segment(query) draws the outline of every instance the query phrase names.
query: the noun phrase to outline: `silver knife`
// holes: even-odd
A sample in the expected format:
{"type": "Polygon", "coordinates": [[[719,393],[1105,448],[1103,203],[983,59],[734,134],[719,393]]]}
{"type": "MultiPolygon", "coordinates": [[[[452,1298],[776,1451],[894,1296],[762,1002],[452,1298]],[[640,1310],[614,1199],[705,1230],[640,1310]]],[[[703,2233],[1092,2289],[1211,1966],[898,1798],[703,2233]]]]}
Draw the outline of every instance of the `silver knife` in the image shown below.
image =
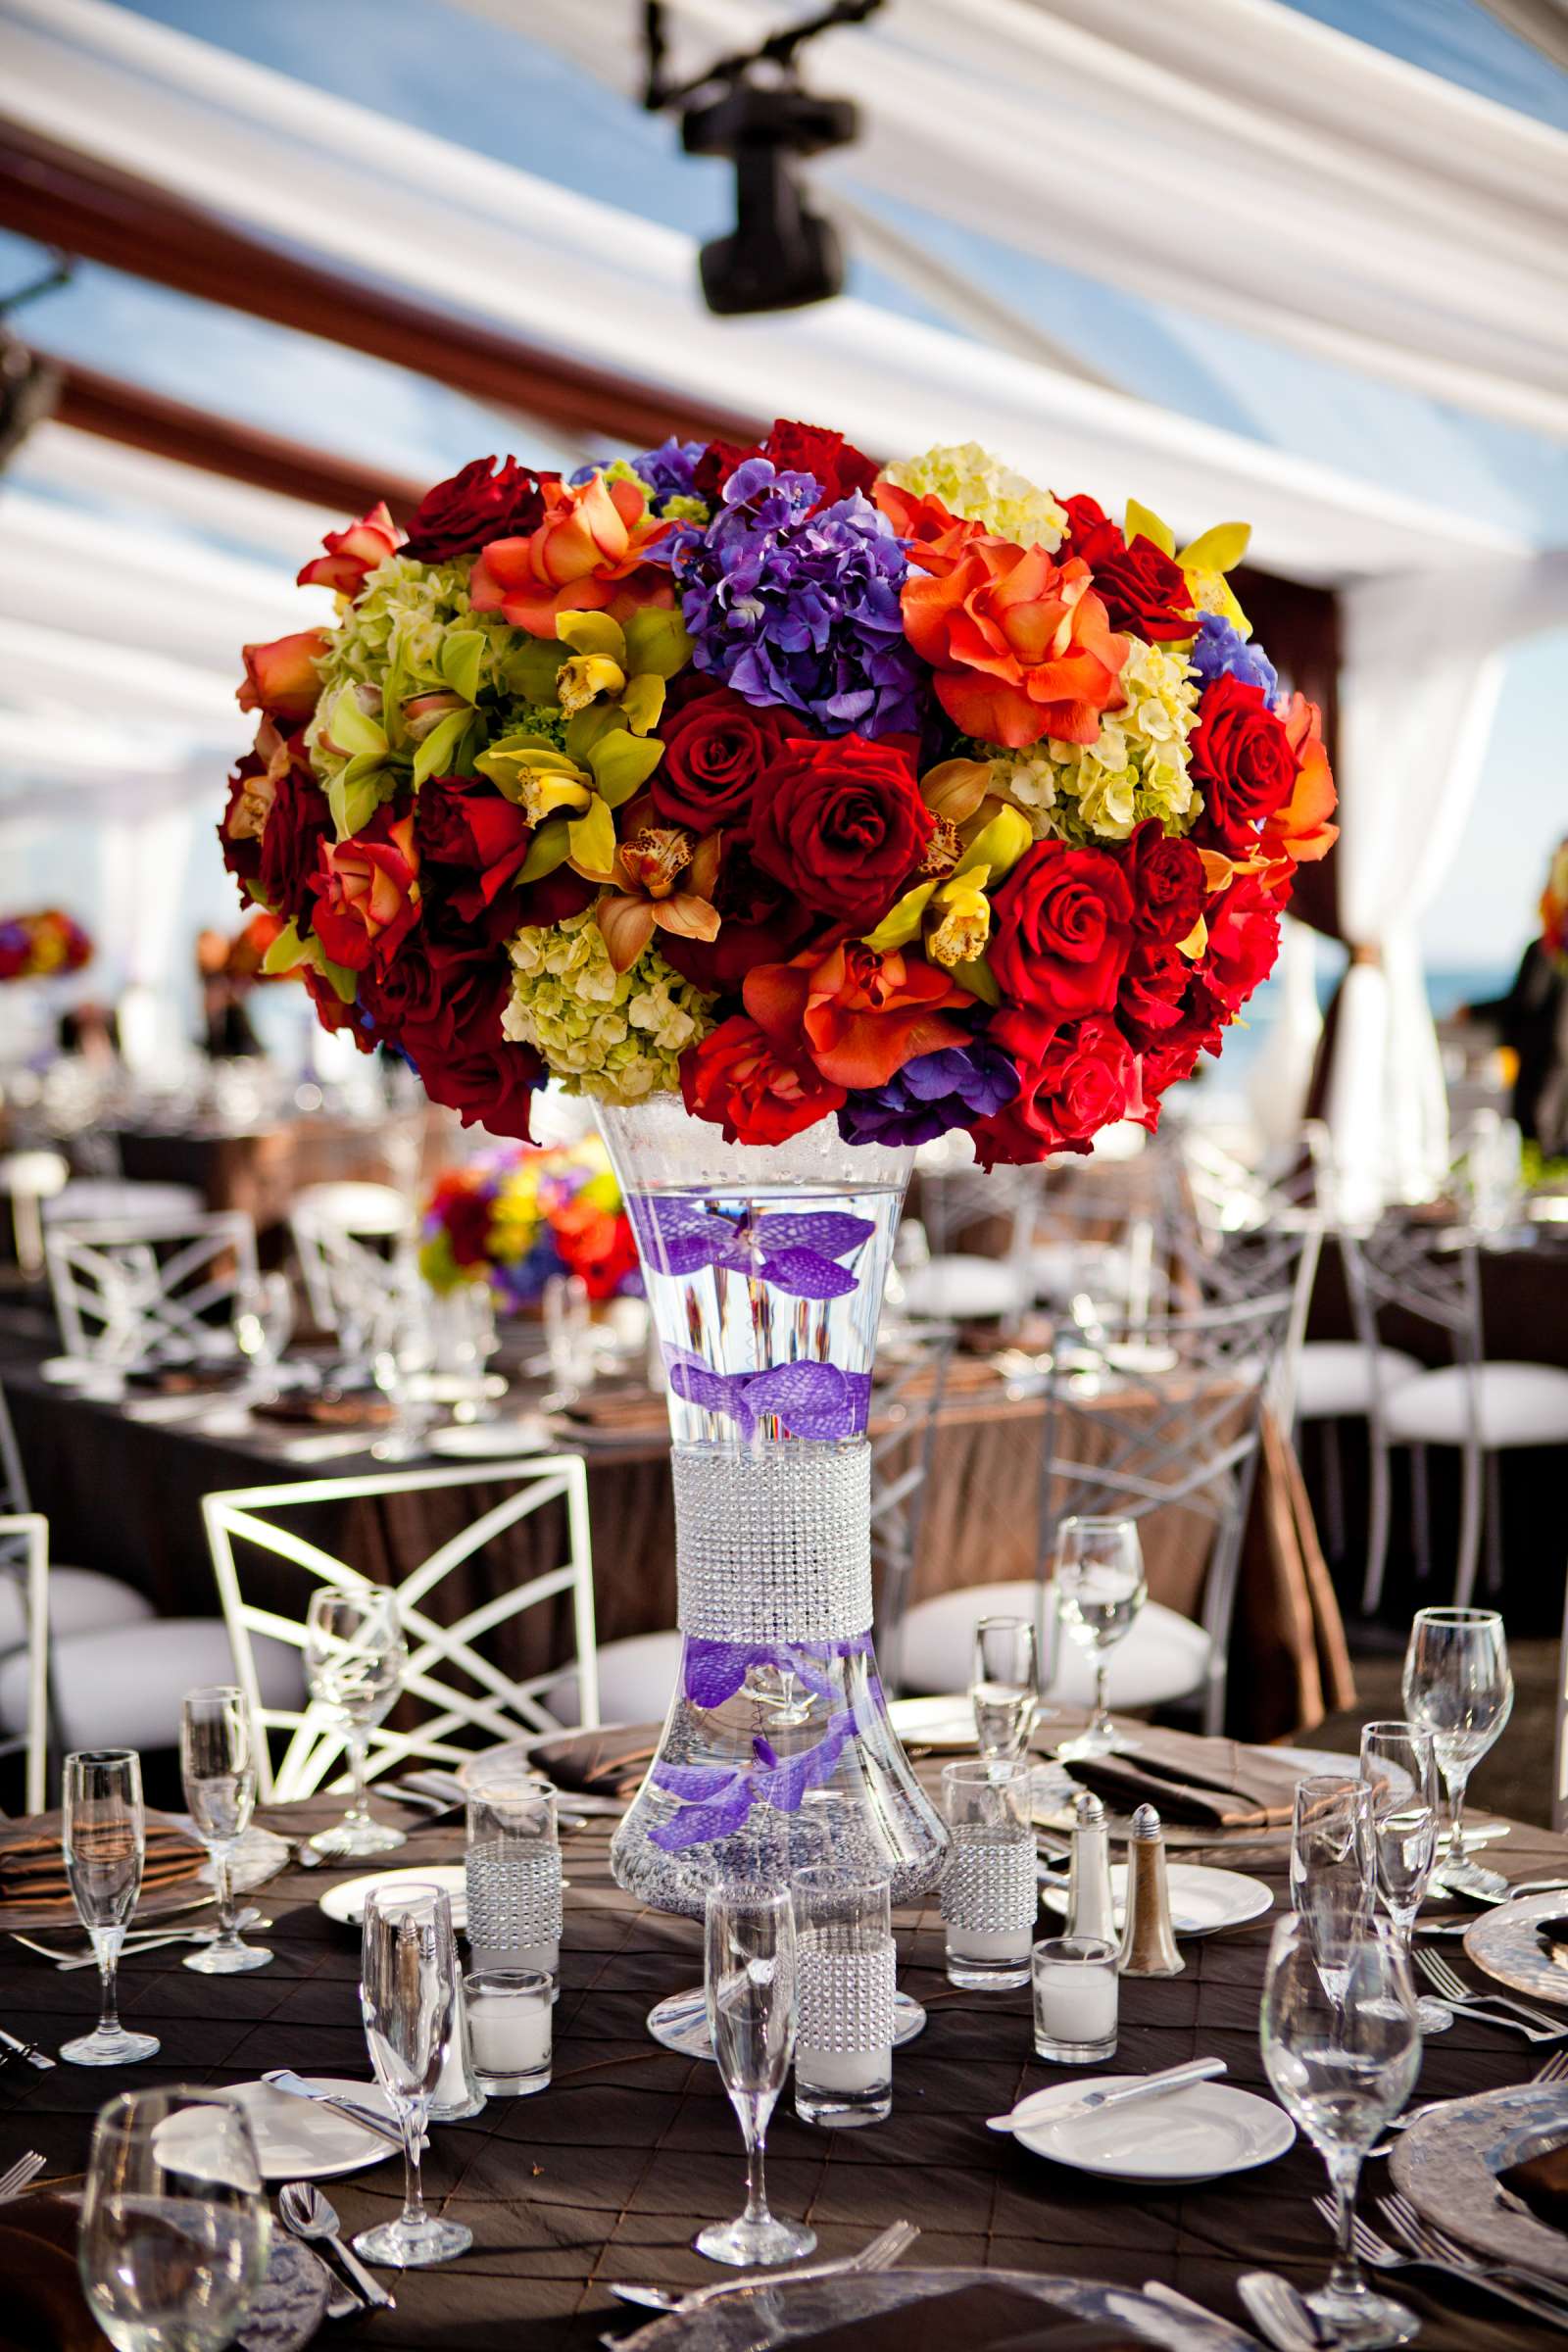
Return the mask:
{"type": "Polygon", "coordinates": [[[35,2045],[16,2036],[0,2027],[0,2041],[16,2052],[24,2057],[29,2064],[41,2070],[53,2069],[57,2061],[35,2045]]]}
{"type": "Polygon", "coordinates": [[[260,2080],[286,2094],[323,2105],[400,2149],[405,2145],[401,2129],[391,2120],[354,2102],[317,2088],[292,2070],[276,2069],[265,2073],[260,2080]]]}
{"type": "Polygon", "coordinates": [[[1129,2079],[1125,2083],[1090,2092],[1066,2108],[1039,2106],[1049,2095],[1044,2092],[1032,2093],[1007,2114],[987,2119],[988,2129],[1009,2131],[1038,2117],[1043,2122],[1076,2121],[1113,2107],[1130,2104],[1226,2074],[1226,2062],[1218,2057],[1189,2061],[1149,2077],[1129,2079]]]}

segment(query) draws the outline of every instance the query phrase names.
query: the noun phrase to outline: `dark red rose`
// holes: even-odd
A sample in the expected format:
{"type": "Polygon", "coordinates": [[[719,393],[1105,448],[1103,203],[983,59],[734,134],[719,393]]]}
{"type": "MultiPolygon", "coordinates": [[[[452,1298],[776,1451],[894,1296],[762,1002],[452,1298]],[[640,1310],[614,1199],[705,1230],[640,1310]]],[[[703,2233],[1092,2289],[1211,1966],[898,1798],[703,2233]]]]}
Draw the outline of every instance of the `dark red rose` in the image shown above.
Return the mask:
{"type": "Polygon", "coordinates": [[[1056,500],[1068,516],[1069,527],[1068,538],[1058,556],[1059,561],[1069,553],[1082,559],[1094,569],[1102,559],[1116,554],[1126,546],[1119,528],[1092,497],[1081,494],[1056,500]]]}
{"type": "Polygon", "coordinates": [[[1006,1052],[1020,1072],[1020,1092],[1011,1103],[971,1129],[976,1155],[982,1165],[1032,1163],[1057,1151],[1087,1152],[1100,1130],[1123,1118],[1141,1102],[1137,1059],[1113,1020],[1098,1013],[1046,1034],[1027,1013],[1007,1010],[992,1018],[987,1039],[1006,1052]]]}
{"type": "Polygon", "coordinates": [[[711,942],[662,930],[659,939],[660,952],[678,972],[708,993],[737,995],[747,972],[757,965],[787,961],[817,923],[812,913],[791,891],[756,866],[745,838],[737,832],[720,833],[718,876],[710,900],[722,918],[719,932],[711,942]]]}
{"type": "Polygon", "coordinates": [[[1189,983],[1191,966],[1173,948],[1157,943],[1141,943],[1134,949],[1123,976],[1117,1002],[1117,1019],[1123,1031],[1138,1051],[1160,1045],[1182,1022],[1181,1004],[1189,983]]]}
{"type": "Polygon", "coordinates": [[[523,886],[515,895],[515,914],[509,927],[513,931],[525,925],[552,926],[582,910],[598,897],[601,885],[584,879],[564,863],[537,881],[523,886]]]}
{"type": "Polygon", "coordinates": [[[1054,1024],[1113,1005],[1132,943],[1133,900],[1123,864],[1104,851],[1048,840],[1028,850],[993,899],[993,930],[987,959],[1005,999],[1054,1024]]]}
{"type": "Polygon", "coordinates": [[[405,939],[397,955],[381,970],[365,973],[360,983],[360,1002],[384,1036],[407,1050],[414,1060],[456,1054],[466,1033],[485,1019],[498,990],[506,981],[508,966],[504,950],[469,941],[459,947],[440,941],[423,925],[405,939]]]}
{"type": "Polygon", "coordinates": [[[1269,710],[1262,689],[1225,674],[1205,686],[1199,707],[1199,717],[1190,739],[1190,774],[1205,800],[1200,837],[1214,840],[1232,854],[1242,855],[1254,846],[1258,828],[1292,796],[1300,764],[1284,723],[1269,710]]]}
{"type": "Polygon", "coordinates": [[[725,686],[704,680],[704,691],[688,693],[673,713],[666,713],[660,730],[665,745],[664,756],[649,782],[657,816],[663,822],[681,824],[702,835],[716,828],[748,828],[757,778],[791,739],[803,733],[799,718],[780,708],[756,708],[725,686]]]}
{"type": "Polygon", "coordinates": [[[311,964],[300,966],[301,979],[315,1005],[320,1025],[330,1033],[349,1030],[360,1052],[369,1054],[381,1041],[372,1028],[366,1025],[357,1003],[344,1003],[331,983],[311,964]]]}
{"type": "Polygon", "coordinates": [[[333,830],[328,800],[309,769],[295,761],[277,778],[272,808],[261,840],[258,887],[269,906],[286,916],[304,917],[312,902],[308,883],[318,868],[320,844],[330,838],[333,830]]]}
{"type": "Polygon", "coordinates": [[[432,1102],[459,1112],[463,1126],[480,1125],[493,1135],[531,1141],[529,1123],[532,1093],[545,1082],[546,1072],[541,1058],[529,1046],[506,1039],[501,1028],[501,1015],[510,997],[510,982],[503,973],[487,997],[476,997],[447,1047],[437,1045],[429,1030],[410,1028],[400,1041],[432,1102]]]}
{"type": "Polygon", "coordinates": [[[1191,934],[1202,910],[1205,889],[1202,860],[1189,840],[1167,837],[1156,819],[1148,819],[1135,830],[1129,845],[1131,856],[1130,875],[1134,928],[1143,938],[1175,946],[1191,934]]]}
{"type": "Polygon", "coordinates": [[[1238,875],[1218,898],[1207,908],[1208,939],[1200,973],[1222,1005],[1233,1014],[1271,970],[1279,953],[1280,906],[1277,899],[1264,891],[1256,874],[1238,875]]]}
{"type": "Polygon", "coordinates": [[[711,443],[693,470],[698,494],[715,502],[735,468],[752,458],[768,459],[779,470],[811,473],[821,485],[820,505],[831,504],[858,491],[868,496],[879,470],[875,462],[857,449],[839,432],[779,418],[762,441],[748,448],[722,442],[711,443]]]}
{"type": "Polygon", "coordinates": [[[756,864],[845,933],[874,926],[919,864],[934,833],[934,819],[921,797],[910,753],[851,734],[827,741],[792,740],[759,779],[754,802],[752,850],[756,864]]]}
{"type": "Polygon", "coordinates": [[[1105,605],[1111,629],[1135,634],[1152,643],[1190,639],[1195,630],[1190,589],[1179,564],[1141,533],[1130,542],[1091,497],[1079,496],[1060,501],[1070,519],[1070,553],[1088,563],[1094,575],[1094,587],[1105,605]]]}
{"type": "Polygon", "coordinates": [[[682,1092],[688,1113],[720,1124],[726,1142],[769,1144],[786,1140],[843,1105],[847,1092],[824,1081],[803,1046],[797,1058],[770,1041],[755,1021],[741,1014],[723,1022],[681,1057],[682,1092]]]}
{"type": "Polygon", "coordinates": [[[738,444],[715,440],[709,444],[693,467],[693,480],[697,495],[715,504],[725,484],[738,466],[756,452],[738,444]]]}
{"type": "Polygon", "coordinates": [[[542,483],[560,476],[536,474],[510,457],[499,462],[493,457],[473,460],[456,474],[428,491],[413,516],[401,553],[426,563],[444,563],[476,552],[493,539],[525,535],[543,518],[542,483]]]}
{"type": "Polygon", "coordinates": [[[222,862],[227,871],[244,885],[259,878],[261,852],[260,826],[266,823],[255,799],[268,763],[252,753],[240,758],[228,781],[228,797],[218,829],[222,862]]]}
{"type": "Polygon", "coordinates": [[[416,801],[416,835],[422,864],[460,869],[458,873],[425,876],[425,892],[443,891],[456,914],[463,920],[478,921],[514,878],[527,854],[533,833],[519,809],[488,782],[469,775],[427,778],[416,801]]]}
{"type": "Polygon", "coordinates": [[[454,1261],[460,1265],[479,1264],[486,1258],[493,1202],[486,1194],[454,1184],[439,1201],[441,1220],[454,1261]]]}

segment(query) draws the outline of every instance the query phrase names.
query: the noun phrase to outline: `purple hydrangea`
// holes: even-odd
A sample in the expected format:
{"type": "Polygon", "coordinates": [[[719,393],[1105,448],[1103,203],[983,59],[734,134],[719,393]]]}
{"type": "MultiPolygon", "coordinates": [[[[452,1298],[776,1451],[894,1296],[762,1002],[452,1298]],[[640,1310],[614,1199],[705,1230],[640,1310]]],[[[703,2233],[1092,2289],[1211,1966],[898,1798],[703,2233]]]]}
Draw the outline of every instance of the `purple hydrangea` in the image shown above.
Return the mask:
{"type": "MultiPolygon", "coordinates": [[[[628,461],[630,467],[651,490],[651,510],[657,514],[671,497],[702,498],[695,484],[695,466],[705,454],[707,445],[700,441],[684,442],[672,435],[660,448],[639,454],[628,461]]],[[[579,466],[568,478],[572,486],[581,486],[610,462],[602,460],[579,466]]]]}
{"type": "Polygon", "coordinates": [[[920,727],[925,672],[904,633],[900,595],[907,567],[904,547],[880,513],[858,492],[812,512],[822,488],[810,473],[778,471],[768,459],[754,459],[738,466],[723,490],[721,506],[710,525],[679,527],[665,543],[687,627],[696,642],[695,662],[754,705],[793,708],[830,736],[855,731],[867,738],[920,727]]]}
{"type": "Polygon", "coordinates": [[[1003,1108],[1016,1097],[1020,1083],[1016,1065],[1003,1050],[979,1038],[966,1047],[949,1048],[914,1057],[875,1092],[851,1093],[837,1115],[841,1136],[850,1144],[916,1145],[928,1142],[956,1127],[966,1128],[1003,1108]]]}
{"type": "Polygon", "coordinates": [[[1227,673],[1243,683],[1260,688],[1271,703],[1279,684],[1276,670],[1259,646],[1243,638],[1233,625],[1220,615],[1205,614],[1188,659],[1206,686],[1227,673]]]}

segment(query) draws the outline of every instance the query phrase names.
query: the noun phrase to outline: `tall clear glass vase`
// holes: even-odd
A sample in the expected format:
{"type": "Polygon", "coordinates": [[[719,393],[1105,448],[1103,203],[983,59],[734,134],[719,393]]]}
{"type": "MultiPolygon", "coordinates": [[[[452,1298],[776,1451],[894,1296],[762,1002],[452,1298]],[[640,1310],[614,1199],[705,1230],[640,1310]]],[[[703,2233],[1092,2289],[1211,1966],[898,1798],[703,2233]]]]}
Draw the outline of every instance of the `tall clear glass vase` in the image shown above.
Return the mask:
{"type": "MultiPolygon", "coordinates": [[[[826,1122],[773,1147],[737,1146],[668,1097],[633,1108],[600,1107],[601,1122],[633,1224],[670,1394],[681,1666],[656,1759],[612,1841],[612,1868],[619,1886],[655,1907],[700,1918],[708,1886],[724,1880],[785,1883],[798,1866],[826,1863],[890,1879],[895,1903],[924,1891],[939,1876],[948,1840],[943,1823],[913,1775],[890,1722],[872,1646],[868,1416],[877,1327],[891,1250],[913,1153],[846,1144],[826,1122]]],[[[650,2021],[683,2048],[702,2038],[700,1996],[686,2017],[650,2021]]]]}

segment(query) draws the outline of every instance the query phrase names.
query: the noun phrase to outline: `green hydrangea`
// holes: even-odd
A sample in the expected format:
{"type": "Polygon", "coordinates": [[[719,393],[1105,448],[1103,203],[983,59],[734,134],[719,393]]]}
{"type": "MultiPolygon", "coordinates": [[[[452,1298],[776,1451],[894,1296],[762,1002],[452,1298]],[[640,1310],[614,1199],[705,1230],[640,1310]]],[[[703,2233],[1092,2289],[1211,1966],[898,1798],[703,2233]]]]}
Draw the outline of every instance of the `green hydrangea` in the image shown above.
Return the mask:
{"type": "Polygon", "coordinates": [[[551,926],[526,926],[510,942],[514,988],[502,1021],[507,1038],[533,1046],[567,1091],[625,1104],[679,1088],[679,1054],[714,1027],[710,998],[678,975],[651,944],[625,973],[615,972],[592,908],[551,926]]]}
{"type": "Polygon", "coordinates": [[[1126,840],[1140,823],[1153,816],[1171,836],[1187,834],[1203,807],[1188,769],[1188,740],[1198,712],[1198,678],[1181,656],[1132,637],[1122,676],[1124,707],[1104,713],[1096,742],[1086,746],[1051,739],[1019,753],[981,746],[981,755],[991,757],[993,790],[1027,815],[1036,839],[1056,838],[1071,843],[1126,840]]]}
{"type": "Polygon", "coordinates": [[[933,495],[957,518],[980,522],[992,534],[1021,547],[1038,546],[1053,554],[1058,549],[1068,526],[1068,516],[1054,497],[977,444],[935,446],[918,457],[891,464],[885,468],[887,479],[915,496],[933,495]]]}
{"type": "Polygon", "coordinates": [[[329,702],[343,683],[380,685],[399,660],[411,693],[439,691],[448,683],[439,664],[442,641],[453,628],[479,632],[483,640],[478,676],[480,698],[509,699],[514,691],[509,680],[509,662],[517,651],[518,633],[498,613],[473,613],[468,597],[469,560],[430,565],[405,556],[391,555],[368,576],[362,593],[333,635],[321,665],[324,695],[329,702]]]}

